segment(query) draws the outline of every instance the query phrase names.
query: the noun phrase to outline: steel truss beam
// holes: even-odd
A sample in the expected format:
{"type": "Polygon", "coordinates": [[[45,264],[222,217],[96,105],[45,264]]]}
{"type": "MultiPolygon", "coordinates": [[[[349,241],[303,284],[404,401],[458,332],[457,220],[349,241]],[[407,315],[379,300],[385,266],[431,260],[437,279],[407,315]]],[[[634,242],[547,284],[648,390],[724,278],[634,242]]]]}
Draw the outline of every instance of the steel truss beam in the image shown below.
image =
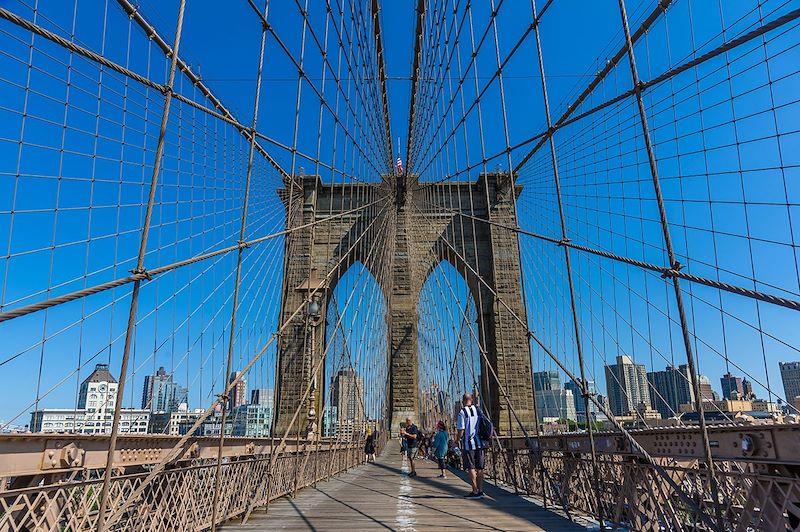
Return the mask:
{"type": "MultiPolygon", "coordinates": [[[[104,468],[107,463],[110,435],[48,434],[2,434],[0,438],[0,478],[28,476],[98,469],[104,468]]],[[[192,437],[181,445],[180,453],[174,453],[174,447],[182,440],[180,436],[148,434],[119,434],[113,460],[114,468],[128,468],[156,464],[166,457],[171,456],[171,463],[199,459],[216,460],[219,441],[218,436],[192,437]]],[[[258,438],[226,437],[222,451],[222,458],[234,458],[256,455],[268,455],[278,442],[278,438],[258,438]]],[[[321,439],[321,449],[331,448],[338,443],[333,439],[321,439]]],[[[293,452],[298,449],[290,442],[286,451],[293,452]]]]}

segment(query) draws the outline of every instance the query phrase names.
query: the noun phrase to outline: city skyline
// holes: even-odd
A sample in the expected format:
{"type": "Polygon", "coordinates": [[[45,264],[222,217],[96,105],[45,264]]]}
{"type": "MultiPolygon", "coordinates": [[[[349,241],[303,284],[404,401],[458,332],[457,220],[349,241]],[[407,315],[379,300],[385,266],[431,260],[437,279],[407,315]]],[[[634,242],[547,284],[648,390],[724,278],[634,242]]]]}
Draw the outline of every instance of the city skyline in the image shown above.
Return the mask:
{"type": "MultiPolygon", "coordinates": [[[[668,365],[665,370],[645,372],[648,401],[639,401],[659,412],[663,419],[679,414],[681,405],[693,404],[693,392],[687,366],[683,364],[677,368],[668,365]]],[[[562,382],[558,370],[533,372],[532,376],[537,392],[542,399],[538,406],[540,418],[557,417],[581,421],[583,401],[576,383],[569,381],[562,382]]],[[[330,422],[333,416],[338,424],[357,420],[364,417],[356,392],[364,381],[352,370],[340,370],[331,379],[331,404],[326,407],[325,422],[330,422]]],[[[152,375],[146,375],[141,397],[141,411],[148,410],[151,414],[168,414],[178,411],[178,405],[184,405],[183,414],[192,410],[187,401],[170,404],[164,400],[173,389],[179,394],[188,391],[179,384],[173,382],[162,366],[152,375]],[[157,404],[166,404],[171,407],[163,410],[147,407],[153,404],[151,395],[158,397],[157,404]],[[157,383],[166,384],[161,391],[157,383]]],[[[719,396],[711,384],[712,380],[703,374],[699,376],[703,402],[711,403],[720,399],[727,400],[757,399],[748,380],[727,371],[719,379],[722,392],[719,396]]],[[[636,403],[624,413],[618,407],[642,396],[641,364],[634,364],[629,356],[619,355],[616,366],[606,366],[608,370],[617,366],[629,366],[627,380],[630,391],[612,389],[608,394],[617,393],[617,399],[609,399],[609,407],[616,416],[624,416],[636,411],[636,403]],[[620,401],[616,412],[612,406],[614,400],[620,401]]],[[[65,412],[97,407],[107,411],[114,397],[112,388],[104,399],[90,398],[87,390],[91,381],[117,382],[107,363],[98,363],[93,371],[81,384],[76,401],[76,408],[55,407],[48,410],[65,412]]],[[[274,389],[254,388],[247,399],[246,378],[233,388],[239,398],[245,398],[242,404],[231,405],[232,421],[240,416],[239,407],[268,404],[270,423],[272,414],[274,389]]],[[[784,394],[790,394],[794,390],[800,390],[800,361],[780,362],[784,394]]],[[[796,410],[800,404],[794,400],[800,393],[793,398],[777,397],[777,403],[796,410]]],[[[595,406],[590,402],[590,413],[597,415],[595,406]]],[[[231,381],[239,374],[235,372],[230,377],[231,381]]],[[[32,421],[37,412],[31,411],[32,421]]],[[[33,421],[26,426],[35,426],[33,421]]]]}

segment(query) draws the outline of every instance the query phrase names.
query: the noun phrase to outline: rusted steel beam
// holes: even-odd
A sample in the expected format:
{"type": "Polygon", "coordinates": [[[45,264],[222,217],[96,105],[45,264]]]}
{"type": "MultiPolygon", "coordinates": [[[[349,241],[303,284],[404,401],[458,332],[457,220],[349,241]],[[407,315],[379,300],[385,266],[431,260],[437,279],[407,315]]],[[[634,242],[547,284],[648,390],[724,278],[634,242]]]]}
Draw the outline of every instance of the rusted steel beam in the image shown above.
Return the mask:
{"type": "MultiPolygon", "coordinates": [[[[735,460],[745,462],[800,465],[800,424],[786,424],[754,425],[736,425],[709,427],[708,434],[713,458],[723,460],[735,460]]],[[[703,455],[701,430],[697,427],[664,427],[631,431],[637,442],[654,458],[702,459],[703,455]]],[[[539,445],[543,451],[548,451],[587,454],[591,452],[588,433],[545,436],[532,439],[533,446],[539,445]]],[[[601,432],[594,435],[598,453],[609,455],[637,455],[627,438],[616,432],[601,432]]],[[[501,438],[502,445],[509,450],[521,450],[529,448],[525,437],[501,438]]]]}
{"type": "MultiPolygon", "coordinates": [[[[270,447],[270,438],[226,438],[228,452],[234,447],[245,454],[230,456],[223,464],[225,482],[220,513],[214,523],[209,507],[212,503],[212,481],[216,462],[216,437],[190,439],[190,445],[197,444],[198,457],[171,464],[152,485],[147,485],[143,499],[109,523],[116,530],[204,530],[233,518],[244,517],[255,508],[265,507],[270,500],[290,494],[296,485],[300,488],[312,485],[314,480],[306,469],[298,478],[293,467],[294,454],[303,450],[293,448],[290,454],[283,453],[271,475],[269,469],[270,455],[258,452],[270,447]]],[[[97,502],[97,495],[102,482],[95,471],[75,469],[16,477],[4,482],[0,495],[0,530],[93,530],[103,525],[97,502]]],[[[59,436],[70,441],[68,445],[91,447],[83,456],[101,466],[105,459],[96,460],[93,449],[106,445],[107,437],[71,437],[63,435],[18,435],[4,439],[5,451],[16,445],[17,456],[33,455],[32,444],[55,443],[59,436]]],[[[337,442],[323,439],[314,453],[316,458],[334,464],[331,474],[338,474],[358,464],[364,441],[337,442]]],[[[148,476],[147,468],[140,465],[127,467],[114,476],[112,493],[128,494],[148,476]]],[[[156,453],[162,445],[171,445],[175,437],[141,436],[118,439],[119,444],[142,444],[144,448],[135,451],[139,458],[156,453]]],[[[111,498],[116,508],[127,499],[123,496],[111,498]]],[[[45,451],[47,460],[60,459],[58,452],[53,458],[45,451]]],[[[386,444],[384,436],[378,443],[379,450],[386,444]]],[[[69,452],[67,458],[78,457],[81,453],[69,452]]]]}
{"type": "MultiPolygon", "coordinates": [[[[110,437],[105,435],[40,434],[2,434],[0,438],[0,477],[11,477],[61,473],[68,471],[103,468],[106,464],[110,437]]],[[[161,435],[131,435],[119,434],[113,464],[120,467],[133,467],[157,463],[171,451],[181,437],[161,435]]],[[[226,437],[223,449],[223,458],[231,458],[256,455],[268,455],[274,444],[271,438],[226,437]]],[[[214,436],[192,438],[187,441],[178,460],[199,459],[216,459],[219,439],[214,436]]],[[[328,450],[335,445],[336,441],[324,439],[320,443],[320,450],[328,450]]],[[[293,452],[294,448],[289,446],[288,451],[293,452]]]]}

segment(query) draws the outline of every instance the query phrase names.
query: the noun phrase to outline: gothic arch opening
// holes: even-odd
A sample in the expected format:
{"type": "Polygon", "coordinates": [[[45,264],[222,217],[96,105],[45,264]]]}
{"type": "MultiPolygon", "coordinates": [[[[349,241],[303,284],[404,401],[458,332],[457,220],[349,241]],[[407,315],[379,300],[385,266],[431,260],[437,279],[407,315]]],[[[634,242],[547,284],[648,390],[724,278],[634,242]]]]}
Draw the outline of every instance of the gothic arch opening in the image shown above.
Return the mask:
{"type": "Polygon", "coordinates": [[[457,404],[464,392],[482,393],[482,366],[479,345],[481,340],[476,302],[473,293],[464,277],[448,260],[442,260],[430,270],[419,294],[418,307],[418,352],[419,412],[421,426],[429,428],[434,426],[439,419],[450,425],[457,410],[457,404]]]}
{"type": "Polygon", "coordinates": [[[324,436],[349,440],[368,430],[383,429],[379,426],[386,416],[386,387],[388,372],[387,302],[382,288],[370,270],[361,262],[356,260],[339,276],[329,292],[325,306],[324,371],[321,388],[322,398],[321,429],[324,436]]]}

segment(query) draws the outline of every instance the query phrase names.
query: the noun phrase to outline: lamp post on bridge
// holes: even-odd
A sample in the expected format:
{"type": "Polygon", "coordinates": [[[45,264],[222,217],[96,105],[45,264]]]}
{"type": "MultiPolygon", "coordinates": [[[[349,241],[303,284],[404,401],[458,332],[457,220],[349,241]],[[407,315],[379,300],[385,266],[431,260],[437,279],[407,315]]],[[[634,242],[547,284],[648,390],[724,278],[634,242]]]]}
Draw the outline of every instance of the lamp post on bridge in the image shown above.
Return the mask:
{"type": "Polygon", "coordinates": [[[304,298],[306,303],[305,314],[305,343],[303,353],[303,373],[308,376],[309,389],[306,419],[306,426],[304,436],[307,440],[313,440],[319,437],[317,414],[318,410],[317,399],[318,372],[314,369],[316,365],[315,359],[316,355],[317,339],[318,330],[323,321],[323,302],[327,292],[327,286],[326,279],[320,278],[316,268],[311,268],[308,278],[294,289],[305,294],[304,298]]]}
{"type": "Polygon", "coordinates": [[[307,304],[307,327],[310,337],[307,350],[308,354],[306,358],[307,366],[310,375],[310,391],[308,401],[307,421],[305,438],[312,441],[318,437],[317,426],[316,398],[317,378],[316,372],[313,372],[316,343],[317,330],[322,321],[321,306],[319,293],[314,293],[307,304]]]}

